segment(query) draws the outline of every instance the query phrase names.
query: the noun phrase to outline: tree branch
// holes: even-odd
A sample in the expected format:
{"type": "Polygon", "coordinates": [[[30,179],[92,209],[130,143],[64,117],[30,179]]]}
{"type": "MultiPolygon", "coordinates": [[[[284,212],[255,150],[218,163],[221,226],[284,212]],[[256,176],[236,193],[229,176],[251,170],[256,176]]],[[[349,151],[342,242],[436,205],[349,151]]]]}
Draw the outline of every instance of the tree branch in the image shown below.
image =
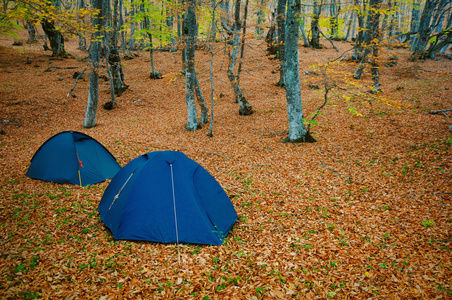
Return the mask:
{"type": "Polygon", "coordinates": [[[325,37],[325,33],[324,35],[323,32],[319,29],[320,34],[321,34],[330,42],[334,49],[338,52],[340,52],[331,40],[331,39],[326,36],[325,37]]]}
{"type": "Polygon", "coordinates": [[[77,75],[76,80],[74,84],[69,93],[68,93],[66,97],[68,98],[71,94],[75,88],[79,79],[83,75],[84,71],[85,73],[86,67],[82,72],[77,75]]]}
{"type": "Polygon", "coordinates": [[[447,116],[446,112],[452,111],[452,109],[444,109],[446,110],[431,111],[426,113],[431,114],[439,114],[441,113],[445,115],[447,119],[448,118],[449,120],[448,114],[447,116]]]}
{"type": "Polygon", "coordinates": [[[225,22],[221,22],[221,24],[223,28],[229,35],[233,35],[233,31],[225,22]]]}
{"type": "Polygon", "coordinates": [[[50,72],[52,68],[57,69],[75,69],[78,67],[61,67],[55,66],[51,66],[49,67],[45,70],[42,72],[50,72]]]}

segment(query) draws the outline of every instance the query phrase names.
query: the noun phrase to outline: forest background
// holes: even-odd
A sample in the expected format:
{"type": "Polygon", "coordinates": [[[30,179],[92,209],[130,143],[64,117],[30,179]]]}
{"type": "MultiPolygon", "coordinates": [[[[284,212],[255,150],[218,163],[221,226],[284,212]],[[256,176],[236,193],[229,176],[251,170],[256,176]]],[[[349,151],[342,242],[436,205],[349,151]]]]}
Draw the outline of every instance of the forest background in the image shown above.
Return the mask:
{"type": "Polygon", "coordinates": [[[447,1],[314,1],[305,3],[276,1],[197,2],[151,1],[9,1],[3,0],[0,16],[0,113],[1,215],[0,294],[2,298],[100,298],[185,298],[210,299],[319,298],[323,299],[372,298],[451,298],[452,248],[451,172],[452,142],[450,123],[452,69],[448,47],[451,41],[451,6],[447,1]],[[148,151],[180,150],[206,168],[226,190],[240,218],[221,246],[179,245],[115,240],[98,215],[97,206],[109,182],[83,187],[38,181],[25,177],[32,155],[49,137],[64,130],[82,131],[100,141],[123,165],[148,151]],[[290,58],[296,57],[299,83],[283,74],[290,58]],[[294,86],[299,86],[292,99],[285,93],[294,86]],[[287,107],[299,105],[292,120],[287,107]],[[302,132],[302,138],[289,138],[293,132],[302,132]],[[285,60],[285,45],[293,55],[285,60]],[[193,110],[196,98],[202,113],[193,110]],[[280,143],[309,141],[314,143],[280,143]]]}

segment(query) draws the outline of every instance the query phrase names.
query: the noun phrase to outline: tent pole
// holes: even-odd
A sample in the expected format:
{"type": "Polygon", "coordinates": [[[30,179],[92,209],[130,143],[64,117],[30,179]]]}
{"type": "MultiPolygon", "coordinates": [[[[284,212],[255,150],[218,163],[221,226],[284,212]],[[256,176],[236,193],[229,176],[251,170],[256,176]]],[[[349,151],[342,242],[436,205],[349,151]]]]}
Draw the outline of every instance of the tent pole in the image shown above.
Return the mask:
{"type": "Polygon", "coordinates": [[[171,175],[172,184],[173,202],[174,211],[175,223],[176,234],[176,238],[178,257],[178,262],[180,266],[180,254],[178,233],[177,220],[176,207],[175,196],[174,183],[173,170],[172,163],[170,163],[171,175]]]}
{"type": "Polygon", "coordinates": [[[127,180],[123,185],[114,198],[113,201],[110,206],[108,210],[110,210],[112,206],[115,202],[116,200],[119,196],[124,187],[128,182],[134,173],[130,174],[130,175],[127,180]]]}

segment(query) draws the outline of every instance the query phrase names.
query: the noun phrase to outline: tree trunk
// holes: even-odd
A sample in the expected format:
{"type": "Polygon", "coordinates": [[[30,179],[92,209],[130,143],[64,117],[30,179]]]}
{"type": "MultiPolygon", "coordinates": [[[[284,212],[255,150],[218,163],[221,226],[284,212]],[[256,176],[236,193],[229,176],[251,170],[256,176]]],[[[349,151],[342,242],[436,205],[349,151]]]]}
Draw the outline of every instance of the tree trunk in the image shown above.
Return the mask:
{"type": "Polygon", "coordinates": [[[304,43],[304,47],[310,47],[310,44],[307,36],[305,30],[305,24],[306,20],[305,15],[305,6],[304,3],[301,7],[302,12],[301,15],[300,29],[304,43]]]}
{"type": "MultiPolygon", "coordinates": [[[[119,27],[117,28],[124,29],[124,18],[123,11],[124,9],[123,0],[119,0],[119,27]]],[[[126,53],[126,45],[125,34],[126,34],[125,30],[121,30],[120,32],[121,40],[121,49],[123,53],[126,53]]]]}
{"type": "MultiPolygon", "coordinates": [[[[272,20],[270,23],[270,27],[267,33],[265,40],[267,47],[268,55],[277,55],[278,48],[277,45],[277,37],[276,26],[274,22],[274,18],[272,18],[272,20]]],[[[272,17],[273,16],[276,14],[272,13],[272,17]]]]}
{"type": "Polygon", "coordinates": [[[339,38],[338,33],[339,35],[339,14],[341,9],[340,5],[340,1],[338,4],[336,0],[332,0],[330,6],[330,30],[331,30],[330,34],[330,38],[333,40],[338,40],[339,38]]]}
{"type": "Polygon", "coordinates": [[[197,111],[195,101],[195,64],[195,42],[196,32],[196,15],[195,11],[196,7],[196,0],[187,0],[187,9],[184,20],[183,29],[186,41],[185,53],[186,59],[185,87],[186,91],[187,119],[186,131],[193,131],[200,128],[197,117],[197,111]]]}
{"type": "Polygon", "coordinates": [[[27,20],[26,26],[27,30],[29,35],[28,34],[28,39],[27,43],[32,44],[36,43],[37,41],[36,35],[36,31],[34,26],[32,22],[28,21],[27,20]]]}
{"type": "MultiPolygon", "coordinates": [[[[201,109],[201,115],[199,123],[206,124],[208,121],[208,108],[201,91],[199,82],[196,74],[195,65],[195,48],[197,33],[198,35],[196,20],[196,7],[194,9],[194,23],[193,27],[194,33],[190,33],[190,28],[188,31],[184,31],[187,26],[192,26],[188,23],[193,22],[185,17],[183,22],[184,32],[189,32],[192,36],[192,41],[189,40],[191,37],[186,38],[187,42],[185,47],[182,52],[183,58],[183,72],[186,76],[187,81],[187,76],[191,76],[191,81],[190,85],[193,94],[196,98],[201,109]],[[192,55],[188,48],[188,44],[192,45],[192,55]]],[[[195,108],[195,117],[197,116],[196,107],[195,108]]],[[[188,106],[189,101],[192,101],[191,99],[186,101],[188,106]]],[[[196,6],[196,0],[194,0],[194,5],[196,6]]],[[[200,128],[200,126],[198,123],[197,127],[200,128]]],[[[189,96],[192,97],[191,93],[189,96]]],[[[186,16],[188,17],[188,12],[186,16]]]]}
{"type": "Polygon", "coordinates": [[[378,60],[379,50],[381,39],[381,31],[379,27],[380,12],[379,11],[381,4],[380,0],[371,0],[372,6],[373,4],[375,8],[373,20],[374,24],[372,24],[371,42],[372,52],[371,65],[371,69],[373,84],[372,93],[377,93],[381,91],[379,81],[379,71],[378,60]]]}
{"type": "Polygon", "coordinates": [[[79,50],[86,51],[87,50],[87,46],[86,39],[84,36],[80,35],[79,36],[79,44],[78,48],[79,50]]]}
{"type": "Polygon", "coordinates": [[[424,51],[427,44],[429,40],[430,35],[434,28],[430,25],[432,17],[433,10],[435,9],[436,5],[439,0],[426,0],[426,2],[422,14],[419,25],[418,34],[416,35],[416,39],[411,49],[413,53],[411,57],[412,61],[413,60],[417,59],[420,53],[424,51]]]}
{"type": "Polygon", "coordinates": [[[252,107],[248,103],[241,90],[236,76],[234,73],[235,68],[235,64],[237,60],[240,41],[240,30],[241,26],[240,15],[240,0],[236,0],[235,5],[235,21],[233,27],[233,38],[232,42],[230,46],[232,49],[232,53],[229,54],[229,64],[227,74],[230,81],[233,87],[235,94],[236,103],[239,102],[239,115],[249,115],[253,113],[252,107]]]}
{"type": "Polygon", "coordinates": [[[155,70],[154,61],[154,55],[153,57],[154,51],[152,29],[148,18],[147,16],[147,12],[145,4],[145,0],[142,0],[142,12],[144,13],[143,24],[143,28],[145,31],[149,40],[147,48],[148,48],[150,55],[151,68],[150,77],[152,79],[161,79],[162,77],[161,73],[155,70]]]}
{"type": "MultiPolygon", "coordinates": [[[[213,73],[213,62],[214,56],[213,47],[215,40],[216,39],[212,39],[212,42],[209,48],[210,52],[210,72],[211,96],[211,116],[209,133],[207,134],[210,138],[211,137],[213,136],[213,132],[214,112],[214,94],[213,73]]],[[[216,7],[216,0],[212,0],[211,4],[212,12],[212,23],[211,25],[212,37],[215,37],[216,19],[215,21],[216,7]]]]}
{"type": "Polygon", "coordinates": [[[139,13],[144,16],[141,20],[140,25],[141,30],[142,34],[142,38],[139,42],[139,47],[140,49],[147,48],[148,46],[147,39],[149,38],[150,28],[148,18],[147,20],[146,6],[145,6],[148,2],[144,0],[142,0],[141,4],[139,7],[139,13]]]}
{"type": "MultiPolygon", "coordinates": [[[[366,63],[367,63],[369,53],[373,52],[374,47],[378,47],[379,41],[379,19],[380,15],[379,11],[380,7],[380,0],[369,0],[369,7],[370,13],[367,19],[367,23],[366,28],[368,32],[365,36],[364,44],[366,45],[359,65],[353,77],[356,79],[361,79],[362,74],[366,63]]],[[[378,50],[374,53],[378,54],[378,50]]]]}
{"type": "Polygon", "coordinates": [[[261,0],[258,10],[257,16],[258,15],[257,19],[257,23],[255,31],[256,36],[259,41],[262,38],[264,30],[262,29],[260,25],[262,24],[263,17],[264,1],[265,0],[261,0]]]}
{"type": "MultiPolygon", "coordinates": [[[[436,58],[435,57],[435,54],[439,51],[444,51],[443,54],[445,52],[443,49],[448,47],[452,42],[452,31],[447,29],[446,29],[439,33],[429,46],[425,53],[425,57],[432,59],[436,58]]],[[[450,26],[446,28],[450,28],[450,26]]]]}
{"type": "MultiPolygon", "coordinates": [[[[419,27],[420,17],[420,0],[413,0],[412,11],[411,16],[412,14],[411,22],[411,26],[410,31],[412,34],[417,32],[419,27]]],[[[410,45],[413,47],[415,43],[416,38],[412,39],[411,40],[410,45]]]]}
{"type": "MultiPolygon", "coordinates": [[[[78,49],[84,51],[86,51],[87,47],[86,39],[84,35],[82,34],[78,34],[79,41],[78,45],[79,43],[78,49]]],[[[78,0],[78,8],[79,10],[87,8],[86,7],[84,0],[78,0]]],[[[84,20],[83,19],[80,21],[84,23],[84,20]]]]}
{"type": "Polygon", "coordinates": [[[238,82],[234,73],[236,60],[238,55],[240,40],[240,35],[239,31],[234,28],[233,33],[233,39],[231,43],[230,48],[232,48],[232,53],[229,54],[229,62],[227,75],[233,87],[235,94],[235,102],[238,103],[240,102],[240,99],[243,95],[238,82]]]}
{"type": "Polygon", "coordinates": [[[156,74],[154,61],[154,57],[153,55],[154,53],[153,38],[152,34],[149,30],[148,34],[149,40],[149,50],[150,54],[151,70],[151,74],[156,74]]]}
{"type": "Polygon", "coordinates": [[[303,119],[303,114],[301,98],[299,69],[298,32],[299,24],[297,21],[301,7],[300,0],[288,0],[287,11],[286,40],[285,38],[286,52],[286,68],[285,73],[287,110],[289,126],[289,133],[287,138],[282,142],[310,142],[314,141],[306,129],[303,119]]]}
{"type": "MultiPolygon", "coordinates": [[[[389,19],[389,23],[387,36],[388,42],[388,49],[392,49],[392,43],[393,39],[392,39],[394,31],[394,18],[390,17],[388,17],[385,13],[385,20],[389,19]]],[[[388,6],[391,11],[391,15],[393,12],[392,0],[388,0],[388,6]]],[[[383,28],[385,28],[385,25],[383,25],[383,28]]]]}
{"type": "Polygon", "coordinates": [[[276,85],[281,87],[285,87],[284,77],[284,73],[285,65],[284,67],[285,57],[285,34],[286,12],[286,6],[287,0],[278,0],[277,9],[277,21],[278,49],[278,53],[277,57],[280,61],[280,77],[279,81],[276,85]]]}
{"type": "Polygon", "coordinates": [[[364,39],[364,28],[365,26],[364,21],[365,3],[363,3],[364,7],[361,7],[359,0],[354,0],[354,1],[356,7],[360,7],[360,9],[356,11],[357,15],[358,23],[358,34],[356,38],[354,48],[354,52],[352,56],[354,60],[360,60],[362,56],[363,47],[362,47],[364,39]]]}
{"type": "MultiPolygon", "coordinates": [[[[43,29],[45,33],[49,40],[52,51],[52,56],[55,57],[64,57],[64,58],[68,57],[68,53],[65,51],[64,44],[64,40],[63,36],[60,31],[56,30],[55,23],[53,20],[44,19],[41,23],[43,29]]],[[[53,11],[59,9],[60,2],[53,0],[48,4],[50,12],[51,13],[55,12],[53,11]]]]}
{"type": "MultiPolygon", "coordinates": [[[[452,2],[449,0],[435,0],[440,2],[436,3],[436,7],[434,15],[432,19],[432,26],[435,26],[434,31],[439,34],[442,30],[442,26],[444,22],[444,19],[446,14],[445,9],[447,5],[447,2],[452,2]]],[[[450,7],[449,10],[451,9],[450,7]]]]}
{"type": "MultiPolygon", "coordinates": [[[[111,20],[111,30],[107,30],[104,34],[105,38],[104,41],[104,45],[106,49],[106,53],[107,63],[109,64],[111,72],[110,71],[111,80],[113,84],[114,95],[120,97],[125,90],[129,87],[124,82],[124,76],[122,68],[121,59],[119,52],[117,38],[118,40],[119,24],[118,16],[119,6],[119,0],[113,0],[113,15],[111,15],[111,11],[108,6],[108,1],[104,2],[104,10],[103,14],[106,18],[106,21],[111,20]]],[[[111,102],[114,104],[114,101],[111,102]]]]}
{"type": "Polygon", "coordinates": [[[181,41],[183,33],[182,32],[182,26],[183,20],[181,16],[183,14],[179,13],[178,13],[176,18],[177,20],[177,36],[179,41],[181,41]]]}
{"type": "Polygon", "coordinates": [[[111,107],[109,108],[113,108],[116,105],[115,96],[114,82],[110,66],[108,60],[109,62],[109,55],[110,51],[108,47],[106,46],[107,48],[105,60],[106,60],[106,67],[108,75],[110,79],[110,96],[111,102],[110,100],[111,107]]]}
{"type": "Polygon", "coordinates": [[[355,12],[353,11],[351,11],[349,15],[348,19],[346,23],[346,26],[347,30],[346,34],[344,38],[345,41],[347,41],[351,38],[353,38],[353,36],[354,32],[352,32],[353,26],[354,28],[355,20],[356,20],[354,16],[355,12]]]}
{"type": "MultiPolygon", "coordinates": [[[[447,23],[445,27],[446,28],[450,28],[452,23],[452,11],[449,11],[449,15],[447,23]]],[[[445,44],[440,50],[439,49],[440,53],[445,54],[448,49],[450,45],[449,44],[451,43],[445,43],[445,44]]],[[[447,40],[447,36],[442,39],[447,40]]],[[[444,40],[443,42],[445,42],[444,40]]]]}
{"type": "Polygon", "coordinates": [[[93,3],[94,8],[99,10],[99,14],[96,14],[93,18],[93,24],[95,31],[93,35],[94,41],[92,42],[90,59],[91,57],[91,66],[89,87],[88,102],[83,126],[87,128],[95,127],[96,123],[97,110],[99,99],[99,72],[100,62],[101,42],[100,42],[102,22],[103,17],[102,14],[102,0],[94,0],[93,3]]]}
{"type": "Polygon", "coordinates": [[[195,71],[194,75],[195,87],[196,96],[199,106],[200,104],[201,112],[200,123],[202,124],[206,124],[208,121],[208,110],[207,105],[204,99],[202,94],[197,76],[195,71]]]}
{"type": "MultiPolygon", "coordinates": [[[[64,58],[68,56],[68,54],[65,50],[64,45],[64,40],[63,36],[60,31],[57,30],[55,26],[55,21],[51,20],[44,19],[41,23],[43,29],[45,33],[49,40],[52,52],[52,57],[64,57],[64,58]]],[[[57,8],[57,4],[54,0],[49,4],[52,11],[57,8]]]]}
{"type": "Polygon", "coordinates": [[[173,22],[174,18],[173,11],[167,8],[166,17],[166,24],[171,33],[170,40],[170,48],[169,52],[173,52],[177,51],[177,48],[175,39],[173,35],[172,34],[173,22]]]}
{"type": "Polygon", "coordinates": [[[127,90],[129,86],[124,83],[124,76],[121,62],[121,58],[119,52],[117,44],[113,41],[108,49],[108,64],[110,65],[114,87],[114,92],[116,96],[120,97],[123,92],[127,90]]]}
{"type": "MultiPolygon", "coordinates": [[[[130,36],[128,43],[128,49],[130,50],[135,49],[135,40],[134,36],[136,29],[138,26],[137,22],[133,21],[132,23],[131,21],[130,36]]],[[[130,14],[130,18],[133,19],[136,13],[135,10],[135,6],[134,2],[131,3],[130,14]]]]}
{"type": "Polygon", "coordinates": [[[224,17],[228,15],[229,15],[229,8],[230,10],[229,4],[229,0],[225,1],[222,1],[219,3],[220,7],[223,12],[222,14],[221,12],[221,23],[226,22],[228,22],[228,18],[224,17]]]}
{"type": "Polygon", "coordinates": [[[240,60],[236,76],[238,82],[240,82],[240,76],[242,68],[243,59],[244,55],[245,42],[246,30],[246,25],[248,12],[248,8],[249,0],[245,0],[244,16],[242,30],[242,35],[240,43],[240,60]]]}
{"type": "Polygon", "coordinates": [[[393,29],[393,35],[399,37],[403,36],[401,30],[402,30],[401,23],[402,25],[405,21],[404,13],[405,1],[400,1],[394,0],[393,4],[392,4],[394,8],[399,8],[394,10],[392,21],[393,26],[392,31],[393,29]]]}
{"type": "Polygon", "coordinates": [[[52,52],[52,56],[55,57],[62,57],[66,58],[69,54],[65,51],[64,44],[64,39],[60,31],[56,30],[55,26],[53,21],[44,20],[41,25],[49,40],[52,52]]]}
{"type": "Polygon", "coordinates": [[[310,42],[312,47],[315,49],[320,49],[320,36],[319,21],[321,10],[321,4],[319,5],[316,0],[314,0],[313,7],[313,11],[311,23],[311,34],[312,32],[311,40],[310,42]]]}

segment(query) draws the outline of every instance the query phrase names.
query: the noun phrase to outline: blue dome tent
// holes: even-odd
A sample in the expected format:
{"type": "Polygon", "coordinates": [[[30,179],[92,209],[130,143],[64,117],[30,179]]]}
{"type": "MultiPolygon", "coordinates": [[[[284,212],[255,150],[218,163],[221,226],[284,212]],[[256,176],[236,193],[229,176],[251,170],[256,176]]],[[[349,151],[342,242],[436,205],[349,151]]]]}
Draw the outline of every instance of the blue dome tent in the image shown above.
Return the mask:
{"type": "Polygon", "coordinates": [[[113,177],[120,169],[120,167],[113,155],[102,145],[90,136],[79,132],[71,131],[66,131],[57,134],[47,140],[36,152],[31,160],[31,163],[26,175],[32,178],[37,179],[64,184],[65,183],[84,186],[101,182],[113,177]]]}
{"type": "Polygon", "coordinates": [[[168,243],[186,243],[220,245],[238,218],[235,210],[229,198],[219,184],[204,168],[181,152],[171,151],[158,151],[148,153],[134,159],[120,170],[112,180],[106,190],[98,207],[103,222],[109,227],[115,239],[140,240],[168,243]]]}

